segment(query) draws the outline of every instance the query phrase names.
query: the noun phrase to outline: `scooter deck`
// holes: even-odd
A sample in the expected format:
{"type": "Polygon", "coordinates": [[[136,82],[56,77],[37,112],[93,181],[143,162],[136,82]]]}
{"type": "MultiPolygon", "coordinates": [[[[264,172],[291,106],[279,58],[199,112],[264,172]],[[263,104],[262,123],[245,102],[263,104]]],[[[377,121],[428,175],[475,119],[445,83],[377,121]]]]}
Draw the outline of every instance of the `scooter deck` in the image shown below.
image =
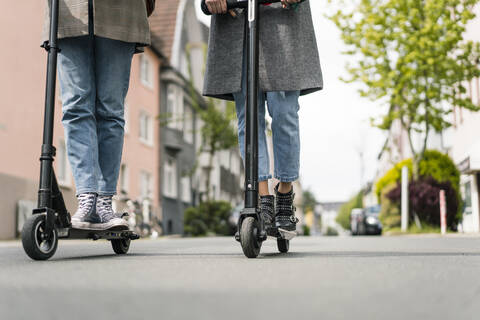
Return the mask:
{"type": "Polygon", "coordinates": [[[58,230],[59,238],[68,239],[89,239],[96,240],[103,239],[107,240],[120,239],[127,239],[134,240],[139,239],[139,235],[125,227],[114,227],[109,229],[103,230],[91,230],[83,229],[67,228],[63,230],[58,230]]]}

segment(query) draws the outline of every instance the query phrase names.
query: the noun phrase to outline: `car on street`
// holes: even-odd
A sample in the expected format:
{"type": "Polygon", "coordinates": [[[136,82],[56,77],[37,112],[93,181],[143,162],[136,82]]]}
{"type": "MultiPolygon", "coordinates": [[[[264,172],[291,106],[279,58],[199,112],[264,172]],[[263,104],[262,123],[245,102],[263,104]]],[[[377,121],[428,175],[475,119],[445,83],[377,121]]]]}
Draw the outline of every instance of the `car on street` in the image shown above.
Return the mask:
{"type": "Polygon", "coordinates": [[[379,219],[380,206],[378,205],[365,208],[354,208],[351,213],[351,221],[350,219],[351,227],[351,234],[356,236],[357,235],[381,235],[383,227],[379,219]]]}

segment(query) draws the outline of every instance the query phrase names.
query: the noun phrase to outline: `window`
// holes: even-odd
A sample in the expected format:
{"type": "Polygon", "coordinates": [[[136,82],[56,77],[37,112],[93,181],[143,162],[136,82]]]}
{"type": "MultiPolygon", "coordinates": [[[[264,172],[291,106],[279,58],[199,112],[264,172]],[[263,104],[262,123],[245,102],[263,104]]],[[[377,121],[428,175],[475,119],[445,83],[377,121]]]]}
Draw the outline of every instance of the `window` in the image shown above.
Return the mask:
{"type": "Polygon", "coordinates": [[[472,212],[472,208],[471,189],[471,181],[469,181],[464,184],[463,192],[464,194],[464,214],[471,214],[472,212]]]}
{"type": "Polygon", "coordinates": [[[146,112],[142,111],[140,112],[139,121],[139,135],[140,141],[148,145],[153,145],[153,124],[151,116],[146,113],[146,112]]]}
{"type": "Polygon", "coordinates": [[[148,57],[145,53],[140,56],[140,76],[142,84],[150,88],[153,88],[153,79],[152,64],[149,57],[148,57]]]}
{"type": "Polygon", "coordinates": [[[151,185],[152,181],[150,173],[142,170],[140,173],[140,196],[142,200],[144,199],[151,198],[152,193],[151,188],[152,190],[151,185]]]}
{"type": "Polygon", "coordinates": [[[57,149],[56,164],[56,176],[60,185],[65,186],[71,186],[70,172],[65,141],[60,139],[57,149]]]}
{"type": "Polygon", "coordinates": [[[176,88],[174,85],[170,84],[167,88],[167,96],[166,111],[168,119],[168,127],[173,128],[177,127],[176,126],[175,121],[176,99],[176,88]]]}
{"type": "Polygon", "coordinates": [[[125,194],[128,193],[128,186],[129,182],[128,169],[126,164],[124,163],[122,163],[120,169],[120,175],[119,180],[120,192],[125,194]]]}
{"type": "Polygon", "coordinates": [[[183,111],[184,108],[183,103],[184,102],[183,89],[178,87],[174,84],[169,84],[167,87],[167,97],[166,110],[169,121],[168,122],[168,127],[174,129],[183,130],[183,120],[184,116],[183,111]]]}
{"type": "Polygon", "coordinates": [[[168,197],[175,198],[177,198],[177,172],[176,163],[174,158],[169,157],[165,162],[164,169],[164,175],[163,194],[168,197]]]}
{"type": "Polygon", "coordinates": [[[190,177],[186,176],[187,177],[182,177],[181,181],[182,197],[182,201],[186,203],[192,202],[191,201],[191,194],[190,181],[190,177]]]}
{"type": "Polygon", "coordinates": [[[185,107],[184,126],[184,140],[188,143],[193,144],[194,135],[193,122],[193,113],[190,107],[185,107]]]}

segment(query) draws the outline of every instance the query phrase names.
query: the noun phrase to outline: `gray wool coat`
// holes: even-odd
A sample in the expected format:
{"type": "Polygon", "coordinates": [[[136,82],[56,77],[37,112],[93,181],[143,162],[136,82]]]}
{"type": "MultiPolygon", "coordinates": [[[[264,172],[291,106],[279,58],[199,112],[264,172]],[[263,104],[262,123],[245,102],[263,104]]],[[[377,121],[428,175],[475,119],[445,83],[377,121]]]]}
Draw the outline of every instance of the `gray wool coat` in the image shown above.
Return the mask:
{"type": "MultiPolygon", "coordinates": [[[[302,95],[323,89],[323,81],[309,0],[299,5],[297,10],[282,9],[280,2],[267,6],[261,6],[260,13],[260,38],[259,79],[261,90],[266,91],[287,91],[300,90],[302,95]]],[[[241,91],[242,67],[245,43],[245,16],[246,10],[235,18],[228,14],[212,15],[205,78],[203,93],[204,95],[233,101],[232,93],[241,91]]]]}
{"type": "MultiPolygon", "coordinates": [[[[136,43],[140,46],[150,44],[150,33],[145,2],[145,0],[93,0],[94,11],[94,34],[106,38],[136,43]]],[[[62,38],[88,35],[88,0],[60,0],[59,5],[59,22],[58,37],[62,38]]],[[[50,0],[46,0],[48,4],[45,10],[45,19],[43,33],[43,41],[48,40],[49,30],[49,24],[50,0]]]]}

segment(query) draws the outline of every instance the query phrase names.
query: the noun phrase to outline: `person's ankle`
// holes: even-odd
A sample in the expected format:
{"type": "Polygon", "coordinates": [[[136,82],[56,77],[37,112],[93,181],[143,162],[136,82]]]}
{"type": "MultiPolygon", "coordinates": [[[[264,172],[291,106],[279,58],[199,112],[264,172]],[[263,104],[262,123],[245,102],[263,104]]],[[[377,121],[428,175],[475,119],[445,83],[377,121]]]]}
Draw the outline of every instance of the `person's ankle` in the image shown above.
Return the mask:
{"type": "Polygon", "coordinates": [[[281,194],[291,194],[289,193],[293,192],[293,185],[290,183],[284,183],[280,182],[277,189],[277,192],[281,194]]]}

